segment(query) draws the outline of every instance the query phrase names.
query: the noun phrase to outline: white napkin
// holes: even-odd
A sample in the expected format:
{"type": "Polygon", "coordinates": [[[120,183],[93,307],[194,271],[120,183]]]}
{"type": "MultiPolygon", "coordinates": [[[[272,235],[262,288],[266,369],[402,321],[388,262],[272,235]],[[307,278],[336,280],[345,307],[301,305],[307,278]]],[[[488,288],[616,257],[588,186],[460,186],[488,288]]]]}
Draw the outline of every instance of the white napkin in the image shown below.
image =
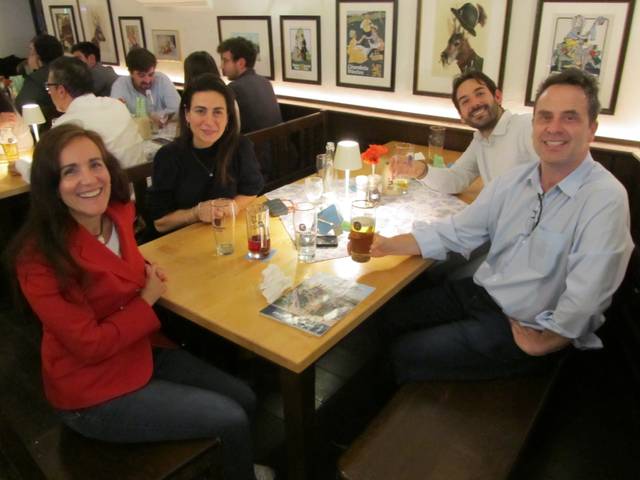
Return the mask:
{"type": "Polygon", "coordinates": [[[425,160],[425,157],[423,153],[421,152],[416,152],[414,155],[414,160],[425,160]]]}
{"type": "Polygon", "coordinates": [[[264,297],[266,298],[267,302],[271,303],[278,299],[282,294],[286,290],[293,286],[293,280],[291,277],[287,277],[279,267],[271,263],[268,267],[263,270],[262,275],[263,279],[260,288],[264,297]]]}
{"type": "Polygon", "coordinates": [[[31,166],[32,162],[31,161],[21,157],[21,158],[17,159],[15,163],[16,170],[19,172],[23,179],[26,183],[30,183],[30,176],[31,166]]]}

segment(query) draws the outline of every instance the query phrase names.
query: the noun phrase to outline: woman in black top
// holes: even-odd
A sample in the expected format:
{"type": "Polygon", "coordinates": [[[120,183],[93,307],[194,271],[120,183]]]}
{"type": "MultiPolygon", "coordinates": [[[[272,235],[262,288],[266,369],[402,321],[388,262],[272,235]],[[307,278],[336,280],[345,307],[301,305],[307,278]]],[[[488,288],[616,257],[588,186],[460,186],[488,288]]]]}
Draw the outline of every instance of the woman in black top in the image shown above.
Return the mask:
{"type": "Polygon", "coordinates": [[[223,82],[212,74],[204,74],[193,79],[184,92],[180,112],[180,134],[178,138],[158,151],[154,159],[152,186],[149,190],[148,203],[149,214],[157,232],[163,233],[196,222],[210,222],[212,213],[209,200],[222,197],[234,199],[239,210],[249,204],[263,188],[264,183],[251,141],[238,133],[238,120],[234,107],[234,94],[223,82]]]}

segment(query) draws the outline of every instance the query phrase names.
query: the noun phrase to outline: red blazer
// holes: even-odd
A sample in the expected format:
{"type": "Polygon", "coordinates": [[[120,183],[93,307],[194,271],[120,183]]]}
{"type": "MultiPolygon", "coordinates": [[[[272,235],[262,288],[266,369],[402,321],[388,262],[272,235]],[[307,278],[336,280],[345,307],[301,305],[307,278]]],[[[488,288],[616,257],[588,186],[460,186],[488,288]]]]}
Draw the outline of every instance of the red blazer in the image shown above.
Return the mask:
{"type": "Polygon", "coordinates": [[[153,368],[150,334],[161,327],[153,309],[138,295],[145,284],[145,262],[136,245],[133,229],[134,204],[113,204],[109,206],[106,213],[112,220],[118,231],[122,258],[116,255],[81,226],[72,232],[69,243],[70,253],[87,275],[85,285],[72,284],[65,299],[61,293],[59,284],[49,264],[38,254],[25,256],[18,264],[17,273],[22,290],[30,305],[43,324],[43,336],[41,348],[43,381],[46,396],[55,408],[62,409],[77,409],[92,406],[140,388],[149,381],[153,368]]]}

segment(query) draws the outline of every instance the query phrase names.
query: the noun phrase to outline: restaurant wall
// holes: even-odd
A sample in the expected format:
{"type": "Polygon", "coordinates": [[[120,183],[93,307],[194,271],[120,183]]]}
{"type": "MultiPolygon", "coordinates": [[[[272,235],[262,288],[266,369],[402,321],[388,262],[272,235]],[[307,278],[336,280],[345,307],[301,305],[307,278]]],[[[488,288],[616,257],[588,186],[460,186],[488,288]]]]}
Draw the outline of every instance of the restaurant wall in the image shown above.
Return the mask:
{"type": "Polygon", "coordinates": [[[28,44],[35,34],[35,28],[33,24],[29,2],[26,0],[0,0],[0,42],[0,58],[4,58],[13,54],[19,57],[26,58],[28,51],[28,44]]]}
{"type": "MultiPolygon", "coordinates": [[[[125,67],[117,16],[143,16],[147,45],[151,45],[153,29],[179,30],[183,57],[194,50],[204,49],[215,55],[218,39],[216,15],[270,15],[272,23],[275,79],[274,88],[280,96],[383,109],[406,113],[451,118],[458,118],[457,113],[449,99],[417,95],[413,95],[413,71],[416,36],[416,20],[418,0],[399,0],[395,92],[386,92],[340,87],[336,86],[336,0],[299,1],[295,0],[211,0],[213,7],[156,7],[144,6],[134,0],[110,0],[121,66],[125,67]],[[310,85],[282,81],[279,19],[280,15],[321,15],[322,85],[310,85]]],[[[524,103],[537,0],[513,0],[504,81],[504,105],[512,111],[521,112],[532,111],[524,103]]],[[[634,83],[640,75],[640,56],[630,47],[627,52],[620,84],[615,115],[601,115],[598,136],[640,142],[640,97],[634,90],[634,83]]],[[[165,62],[159,63],[159,70],[168,73],[174,81],[182,82],[182,66],[179,62],[165,62]]],[[[640,13],[634,14],[628,45],[640,45],[640,13]]],[[[48,18],[48,4],[70,4],[69,0],[43,0],[45,14],[48,18]]]]}

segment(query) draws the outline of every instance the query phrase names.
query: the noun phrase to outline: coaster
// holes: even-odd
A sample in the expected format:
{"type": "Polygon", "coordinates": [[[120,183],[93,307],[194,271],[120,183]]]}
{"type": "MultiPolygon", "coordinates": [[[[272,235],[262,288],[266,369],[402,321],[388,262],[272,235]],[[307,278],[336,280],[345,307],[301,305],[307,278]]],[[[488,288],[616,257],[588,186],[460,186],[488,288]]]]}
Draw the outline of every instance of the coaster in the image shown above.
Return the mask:
{"type": "Polygon", "coordinates": [[[271,249],[269,254],[265,257],[261,259],[251,258],[248,253],[243,257],[247,260],[252,261],[259,261],[264,262],[268,261],[277,253],[277,249],[271,249]]]}

